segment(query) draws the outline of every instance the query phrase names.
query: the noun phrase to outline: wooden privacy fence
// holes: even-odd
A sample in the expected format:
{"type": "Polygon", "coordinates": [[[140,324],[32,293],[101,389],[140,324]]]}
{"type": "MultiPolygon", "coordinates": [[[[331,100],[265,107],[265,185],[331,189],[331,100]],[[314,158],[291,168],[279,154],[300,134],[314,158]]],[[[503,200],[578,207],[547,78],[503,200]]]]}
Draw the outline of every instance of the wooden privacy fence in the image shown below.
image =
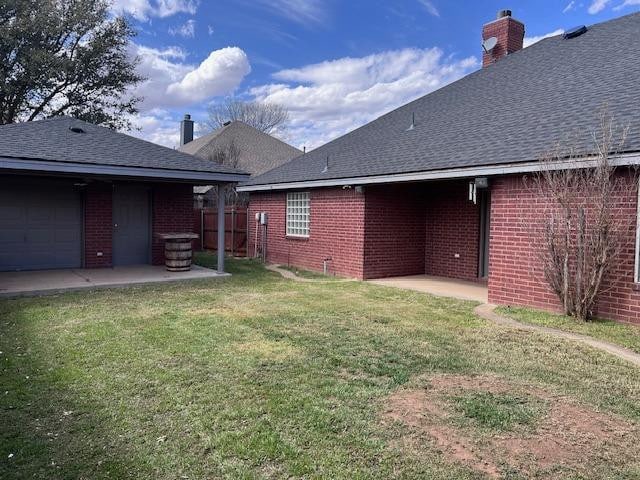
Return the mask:
{"type": "MultiPolygon", "coordinates": [[[[247,256],[248,210],[246,207],[227,207],[225,210],[225,252],[235,256],[247,256]]],[[[213,208],[195,209],[194,222],[194,230],[200,234],[200,248],[206,250],[217,250],[218,218],[217,209],[213,208]]]]}

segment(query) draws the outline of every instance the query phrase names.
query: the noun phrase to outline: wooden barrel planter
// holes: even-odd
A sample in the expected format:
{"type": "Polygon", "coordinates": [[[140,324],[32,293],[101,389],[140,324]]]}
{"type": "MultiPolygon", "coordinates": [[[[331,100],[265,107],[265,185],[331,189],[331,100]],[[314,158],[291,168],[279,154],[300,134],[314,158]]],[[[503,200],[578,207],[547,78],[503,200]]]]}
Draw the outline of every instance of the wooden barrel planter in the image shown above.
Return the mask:
{"type": "Polygon", "coordinates": [[[165,241],[165,263],[167,271],[177,272],[190,271],[192,263],[192,240],[199,237],[197,234],[189,233],[166,233],[157,235],[165,241]]]}
{"type": "Polygon", "coordinates": [[[167,240],[165,244],[165,264],[168,271],[188,271],[191,269],[192,259],[192,251],[191,240],[181,240],[167,240]]]}

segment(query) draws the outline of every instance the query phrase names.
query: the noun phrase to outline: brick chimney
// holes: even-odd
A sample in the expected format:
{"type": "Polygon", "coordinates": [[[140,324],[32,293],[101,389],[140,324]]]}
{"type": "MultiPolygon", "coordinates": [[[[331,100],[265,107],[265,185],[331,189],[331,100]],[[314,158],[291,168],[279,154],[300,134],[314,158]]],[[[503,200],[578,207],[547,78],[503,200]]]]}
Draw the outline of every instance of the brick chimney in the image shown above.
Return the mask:
{"type": "Polygon", "coordinates": [[[497,43],[494,48],[488,52],[483,50],[483,67],[486,67],[497,61],[507,55],[522,49],[525,31],[525,27],[523,23],[511,17],[511,10],[500,10],[497,15],[497,19],[484,25],[482,33],[483,42],[492,37],[497,38],[497,43]]]}
{"type": "Polygon", "coordinates": [[[194,129],[194,122],[189,114],[185,114],[183,119],[180,124],[180,144],[181,146],[193,141],[194,129]]]}

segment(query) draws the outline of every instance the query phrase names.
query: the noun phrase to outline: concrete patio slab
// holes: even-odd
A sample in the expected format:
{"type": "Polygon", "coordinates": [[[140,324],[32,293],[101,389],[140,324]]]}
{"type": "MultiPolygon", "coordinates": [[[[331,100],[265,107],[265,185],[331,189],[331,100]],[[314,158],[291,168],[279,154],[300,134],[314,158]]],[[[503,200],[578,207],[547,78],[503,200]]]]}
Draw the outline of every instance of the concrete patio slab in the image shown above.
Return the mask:
{"type": "Polygon", "coordinates": [[[415,275],[411,276],[393,277],[379,279],[369,280],[369,282],[379,285],[388,286],[432,294],[433,295],[487,303],[488,299],[488,290],[486,284],[459,280],[447,278],[422,275],[415,275]]]}
{"type": "Polygon", "coordinates": [[[78,269],[56,270],[9,272],[0,272],[0,297],[34,296],[58,293],[68,291],[112,287],[123,287],[131,285],[179,281],[212,278],[221,278],[230,277],[228,273],[220,274],[217,271],[197,266],[193,266],[191,270],[186,272],[167,272],[164,266],[138,265],[111,268],[93,269],[78,269]]]}

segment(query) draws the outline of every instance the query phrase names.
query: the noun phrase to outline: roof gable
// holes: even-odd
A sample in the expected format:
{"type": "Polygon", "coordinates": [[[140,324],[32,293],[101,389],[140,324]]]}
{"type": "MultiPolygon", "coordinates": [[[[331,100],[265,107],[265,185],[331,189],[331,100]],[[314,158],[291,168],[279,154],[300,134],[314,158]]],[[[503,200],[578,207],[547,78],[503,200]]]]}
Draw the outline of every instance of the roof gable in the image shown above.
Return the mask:
{"type": "Polygon", "coordinates": [[[253,175],[259,175],[289,161],[303,153],[300,150],[276,138],[240,121],[233,122],[180,147],[180,151],[194,155],[200,158],[209,160],[218,149],[225,149],[233,142],[239,149],[239,155],[237,167],[253,175]]]}

